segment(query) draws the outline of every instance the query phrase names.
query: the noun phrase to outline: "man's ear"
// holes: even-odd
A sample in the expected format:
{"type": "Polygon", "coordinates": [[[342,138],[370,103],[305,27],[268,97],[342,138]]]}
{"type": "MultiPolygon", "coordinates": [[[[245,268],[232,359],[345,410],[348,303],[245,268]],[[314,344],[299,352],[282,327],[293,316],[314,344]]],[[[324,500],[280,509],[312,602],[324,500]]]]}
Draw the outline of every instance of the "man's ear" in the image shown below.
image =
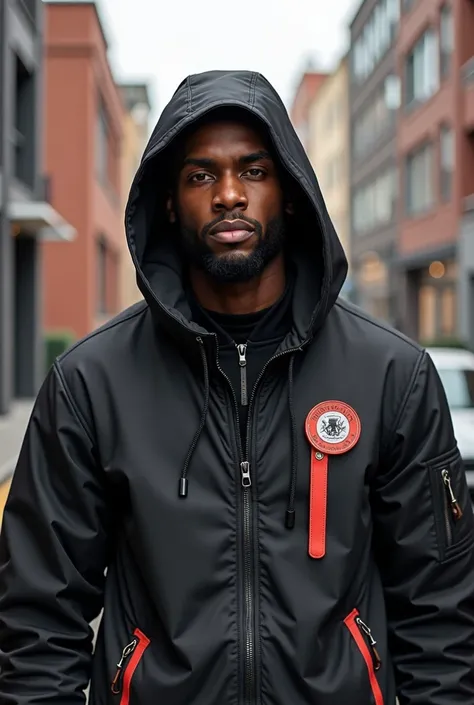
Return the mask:
{"type": "Polygon", "coordinates": [[[170,192],[167,197],[166,205],[166,209],[168,217],[169,222],[173,224],[176,223],[176,214],[174,208],[173,200],[172,195],[170,192]]]}

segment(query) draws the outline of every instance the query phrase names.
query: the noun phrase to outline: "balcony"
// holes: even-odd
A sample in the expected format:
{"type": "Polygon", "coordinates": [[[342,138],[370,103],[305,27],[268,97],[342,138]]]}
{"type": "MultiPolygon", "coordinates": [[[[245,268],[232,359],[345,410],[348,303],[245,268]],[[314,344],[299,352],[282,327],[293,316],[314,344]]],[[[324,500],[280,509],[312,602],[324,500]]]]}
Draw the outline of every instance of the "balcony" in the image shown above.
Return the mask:
{"type": "Polygon", "coordinates": [[[474,55],[462,68],[462,78],[464,89],[464,129],[469,133],[474,133],[474,55]]]}

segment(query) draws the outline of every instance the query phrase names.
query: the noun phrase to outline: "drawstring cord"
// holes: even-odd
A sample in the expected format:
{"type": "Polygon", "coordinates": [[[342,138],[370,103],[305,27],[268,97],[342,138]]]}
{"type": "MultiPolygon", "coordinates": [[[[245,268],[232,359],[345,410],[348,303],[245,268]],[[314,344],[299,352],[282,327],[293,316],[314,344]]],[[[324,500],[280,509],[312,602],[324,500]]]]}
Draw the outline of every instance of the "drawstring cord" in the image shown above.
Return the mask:
{"type": "Polygon", "coordinates": [[[288,370],[288,405],[290,417],[291,447],[292,460],[290,484],[287,507],[285,517],[285,527],[290,530],[294,528],[295,524],[295,502],[297,478],[298,457],[297,440],[297,433],[295,416],[293,402],[293,376],[295,355],[291,355],[288,370]]]}
{"type": "Polygon", "coordinates": [[[199,426],[194,436],[190,446],[184,463],[179,482],[179,497],[184,498],[188,495],[188,473],[189,467],[192,457],[200,438],[202,432],[205,426],[209,407],[210,393],[209,371],[206,353],[202,338],[198,337],[197,341],[199,345],[203,368],[205,389],[205,397],[199,426]]]}
{"type": "MultiPolygon", "coordinates": [[[[294,365],[295,355],[292,355],[289,362],[288,373],[288,406],[290,418],[291,448],[292,463],[291,468],[290,485],[289,489],[287,507],[285,515],[285,527],[290,530],[294,528],[295,524],[295,502],[297,478],[298,455],[297,444],[297,432],[293,401],[294,375],[294,365]]],[[[203,368],[205,391],[205,397],[199,426],[194,436],[188,451],[179,480],[179,497],[184,498],[188,495],[188,473],[190,464],[201,435],[206,423],[209,406],[210,394],[209,369],[205,348],[202,338],[199,337],[196,339],[199,344],[203,368]]]]}

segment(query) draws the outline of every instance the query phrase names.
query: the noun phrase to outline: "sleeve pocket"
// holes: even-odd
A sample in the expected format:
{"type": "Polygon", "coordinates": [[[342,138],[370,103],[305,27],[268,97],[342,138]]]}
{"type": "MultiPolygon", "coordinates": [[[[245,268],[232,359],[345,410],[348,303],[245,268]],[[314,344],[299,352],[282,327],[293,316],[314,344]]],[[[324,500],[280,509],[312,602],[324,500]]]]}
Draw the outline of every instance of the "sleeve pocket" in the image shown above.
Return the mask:
{"type": "Polygon", "coordinates": [[[439,559],[442,562],[460,554],[474,542],[474,518],[462,460],[458,448],[457,447],[426,464],[429,473],[438,547],[439,559]]]}

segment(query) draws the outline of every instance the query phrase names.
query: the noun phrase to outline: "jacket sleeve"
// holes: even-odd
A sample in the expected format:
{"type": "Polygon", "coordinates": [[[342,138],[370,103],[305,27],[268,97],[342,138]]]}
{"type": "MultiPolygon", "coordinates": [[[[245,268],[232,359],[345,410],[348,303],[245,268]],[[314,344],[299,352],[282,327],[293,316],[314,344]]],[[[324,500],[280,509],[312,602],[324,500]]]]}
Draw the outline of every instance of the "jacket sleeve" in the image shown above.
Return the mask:
{"type": "Polygon", "coordinates": [[[54,365],[39,394],[30,419],[6,505],[0,541],[0,705],[82,705],[85,701],[84,690],[89,682],[92,651],[92,632],[89,623],[99,615],[102,605],[106,552],[107,521],[103,478],[95,456],[94,442],[66,386],[61,370],[54,365]]]}
{"type": "Polygon", "coordinates": [[[454,435],[450,413],[440,379],[428,354],[423,351],[419,358],[388,439],[380,470],[373,481],[374,544],[384,587],[389,629],[389,647],[395,670],[400,705],[446,705],[474,703],[474,522],[464,470],[454,435]]]}

